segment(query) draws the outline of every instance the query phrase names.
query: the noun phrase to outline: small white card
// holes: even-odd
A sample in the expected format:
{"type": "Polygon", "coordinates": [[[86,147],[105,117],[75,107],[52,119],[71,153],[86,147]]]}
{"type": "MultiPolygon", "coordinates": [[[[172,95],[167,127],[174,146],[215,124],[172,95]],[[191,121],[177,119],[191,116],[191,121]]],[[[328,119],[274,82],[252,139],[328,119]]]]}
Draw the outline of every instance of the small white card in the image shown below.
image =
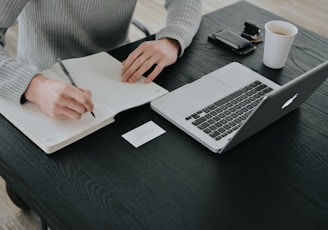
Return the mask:
{"type": "Polygon", "coordinates": [[[152,121],[150,121],[146,123],[122,135],[122,137],[126,140],[136,148],[142,145],[159,136],[165,133],[166,131],[152,121]]]}

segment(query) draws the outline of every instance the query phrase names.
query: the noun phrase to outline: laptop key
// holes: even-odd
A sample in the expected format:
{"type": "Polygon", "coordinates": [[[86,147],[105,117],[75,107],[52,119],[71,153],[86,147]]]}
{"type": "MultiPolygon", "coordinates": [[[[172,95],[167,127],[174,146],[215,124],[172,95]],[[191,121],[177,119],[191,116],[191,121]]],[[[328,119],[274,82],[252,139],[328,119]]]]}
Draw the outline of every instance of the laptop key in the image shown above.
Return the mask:
{"type": "Polygon", "coordinates": [[[207,120],[206,119],[205,117],[201,117],[191,123],[194,125],[197,126],[207,120]]]}
{"type": "Polygon", "coordinates": [[[196,126],[210,136],[216,140],[219,140],[223,137],[238,129],[242,124],[249,116],[254,109],[260,102],[264,95],[271,91],[272,89],[259,81],[255,81],[242,89],[233,93],[222,99],[199,110],[186,118],[186,120],[191,120],[192,124],[196,126]]]}
{"type": "Polygon", "coordinates": [[[262,90],[266,93],[267,93],[271,92],[273,89],[269,87],[266,87],[266,88],[262,90]]]}
{"type": "Polygon", "coordinates": [[[216,106],[220,106],[233,99],[236,97],[237,97],[242,94],[241,90],[239,90],[235,92],[220,100],[214,103],[216,106]]]}
{"type": "Polygon", "coordinates": [[[210,126],[211,125],[207,122],[204,122],[202,123],[197,127],[202,130],[210,126]]]}

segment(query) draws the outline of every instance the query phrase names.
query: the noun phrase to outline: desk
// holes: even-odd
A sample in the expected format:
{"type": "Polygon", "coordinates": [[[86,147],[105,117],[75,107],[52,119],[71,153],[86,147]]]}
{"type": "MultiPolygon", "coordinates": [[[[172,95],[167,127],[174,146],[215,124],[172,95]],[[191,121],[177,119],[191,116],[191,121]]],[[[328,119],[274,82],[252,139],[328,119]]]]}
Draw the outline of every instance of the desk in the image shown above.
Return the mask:
{"type": "MultiPolygon", "coordinates": [[[[214,154],[197,142],[151,110],[148,104],[119,114],[115,123],[108,126],[50,156],[46,155],[16,129],[4,118],[0,117],[1,130],[0,173],[10,184],[14,184],[18,193],[54,230],[79,229],[212,229],[328,229],[328,82],[326,81],[301,107],[239,145],[223,156],[214,154]],[[167,133],[136,149],[121,138],[121,134],[150,120],[165,128],[167,133]]],[[[285,68],[281,70],[270,70],[262,65],[263,44],[258,45],[256,52],[244,58],[236,56],[208,42],[207,34],[221,27],[240,33],[243,29],[243,22],[249,19],[262,28],[267,20],[280,18],[247,2],[240,2],[204,16],[199,32],[183,57],[174,65],[166,69],[156,81],[167,89],[172,90],[196,79],[232,61],[238,61],[280,84],[287,82],[328,59],[328,39],[299,26],[299,33],[296,38],[285,68]]],[[[131,44],[111,52],[121,60],[136,44],[131,44]]]]}

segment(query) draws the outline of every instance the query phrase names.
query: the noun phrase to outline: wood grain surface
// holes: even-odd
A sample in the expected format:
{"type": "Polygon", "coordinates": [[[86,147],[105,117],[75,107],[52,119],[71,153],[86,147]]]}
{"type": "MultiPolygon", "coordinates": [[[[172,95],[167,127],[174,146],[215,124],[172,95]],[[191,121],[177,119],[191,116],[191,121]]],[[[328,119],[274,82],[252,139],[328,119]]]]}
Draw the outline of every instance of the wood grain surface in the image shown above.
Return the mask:
{"type": "MultiPolygon", "coordinates": [[[[35,146],[18,132],[2,133],[2,144],[8,148],[2,151],[23,160],[20,168],[12,156],[6,156],[12,160],[0,165],[2,169],[17,167],[17,175],[23,175],[23,179],[36,178],[28,186],[33,193],[25,194],[29,201],[40,195],[34,188],[40,186],[40,192],[49,191],[54,201],[46,208],[35,205],[39,212],[52,214],[54,226],[58,229],[66,229],[63,217],[70,218],[70,213],[79,210],[84,210],[69,220],[69,224],[87,229],[96,221],[101,226],[109,226],[113,229],[168,229],[171,225],[177,228],[202,229],[210,222],[214,224],[213,228],[230,229],[235,228],[270,229],[287,229],[282,223],[289,223],[289,229],[319,229],[323,226],[328,226],[323,217],[327,217],[327,156],[322,148],[328,148],[327,139],[328,105],[322,98],[328,98],[328,86],[327,81],[302,107],[236,148],[235,153],[218,161],[216,156],[209,154],[203,155],[206,150],[160,117],[143,107],[133,110],[135,121],[129,120],[130,112],[121,114],[117,119],[125,122],[120,128],[122,133],[152,117],[160,125],[164,126],[167,132],[175,135],[156,140],[156,144],[136,151],[124,144],[119,136],[109,131],[118,129],[118,123],[89,137],[91,146],[79,141],[76,146],[85,150],[89,154],[71,153],[72,148],[68,148],[55,157],[48,157],[41,154],[28,154],[29,150],[35,150],[35,146]],[[74,200],[74,205],[66,206],[59,217],[55,211],[61,208],[57,200],[74,200]],[[103,135],[112,142],[105,145],[95,153],[94,149],[100,141],[98,137],[103,135]],[[107,219],[94,215],[94,209],[109,214],[107,219]],[[44,183],[43,176],[45,164],[48,181],[44,183]],[[22,139],[20,143],[9,143],[18,136],[22,139]],[[60,191],[61,184],[69,186],[70,190],[60,191]],[[279,221],[272,221],[278,212],[286,215],[279,215],[279,221]],[[145,207],[143,203],[152,201],[154,205],[145,207]],[[204,212],[195,219],[193,213],[204,212]],[[112,162],[107,161],[107,154],[111,155],[112,162]],[[254,193],[257,189],[262,191],[261,195],[254,193]],[[277,144],[272,147],[272,138],[277,144]],[[185,146],[185,142],[191,142],[190,146],[185,146]],[[24,170],[29,168],[34,169],[29,172],[24,170]],[[213,200],[213,194],[219,198],[213,200]],[[237,215],[240,221],[234,220],[237,215]],[[152,218],[156,219],[152,222],[148,222],[152,218]]],[[[235,10],[227,10],[224,14],[206,16],[203,21],[203,26],[190,49],[186,51],[186,58],[177,63],[178,73],[172,67],[165,70],[165,75],[175,75],[174,80],[166,81],[164,74],[157,81],[171,90],[193,80],[233,60],[239,61],[280,84],[283,84],[327,59],[328,49],[327,40],[324,36],[328,37],[327,18],[327,2],[323,0],[313,1],[294,1],[252,0],[251,2],[304,27],[295,41],[291,57],[282,71],[278,72],[264,68],[256,55],[244,59],[231,55],[207,42],[207,33],[218,27],[225,27],[238,32],[242,29],[242,22],[246,19],[252,20],[262,27],[266,21],[276,16],[269,13],[246,15],[242,14],[243,9],[235,10]],[[196,60],[195,54],[198,47],[204,50],[204,54],[196,60]],[[322,37],[310,32],[305,27],[323,35],[322,37]],[[236,20],[225,21],[226,16],[236,20]],[[192,68],[198,65],[202,68],[192,68]]],[[[39,229],[39,218],[32,212],[24,212],[15,207],[7,197],[4,187],[4,181],[0,179],[0,229],[39,229]]],[[[157,0],[150,1],[139,0],[136,18],[148,25],[152,32],[157,31],[164,23],[165,11],[161,10],[163,1],[157,0]],[[157,12],[151,15],[143,12],[157,12]]],[[[204,14],[237,1],[204,0],[204,14]]],[[[7,37],[13,42],[17,34],[14,26],[7,37]]],[[[1,128],[11,130],[11,124],[1,119],[1,128]]],[[[132,30],[132,39],[137,39],[143,36],[132,30]]],[[[261,53],[264,47],[260,45],[255,52],[261,53]]]]}

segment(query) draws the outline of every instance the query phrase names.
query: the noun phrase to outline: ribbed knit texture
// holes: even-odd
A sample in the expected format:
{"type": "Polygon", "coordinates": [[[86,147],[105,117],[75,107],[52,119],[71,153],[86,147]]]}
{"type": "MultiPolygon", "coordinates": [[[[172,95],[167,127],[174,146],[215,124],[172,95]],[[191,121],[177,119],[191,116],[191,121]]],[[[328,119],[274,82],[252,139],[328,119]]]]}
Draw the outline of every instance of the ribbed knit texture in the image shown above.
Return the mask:
{"type": "MultiPolygon", "coordinates": [[[[71,0],[1,0],[0,7],[0,44],[4,44],[4,34],[7,28],[11,26],[18,17],[19,33],[17,52],[17,60],[11,58],[2,46],[0,46],[0,95],[19,103],[32,77],[39,72],[52,66],[59,57],[63,59],[83,56],[102,51],[106,51],[129,42],[128,34],[131,21],[137,0],[93,0],[89,1],[71,0]]],[[[201,0],[168,0],[163,2],[167,10],[168,19],[164,28],[156,34],[156,39],[167,37],[175,39],[181,44],[181,55],[185,48],[189,46],[199,26],[201,18],[201,0]]]]}

